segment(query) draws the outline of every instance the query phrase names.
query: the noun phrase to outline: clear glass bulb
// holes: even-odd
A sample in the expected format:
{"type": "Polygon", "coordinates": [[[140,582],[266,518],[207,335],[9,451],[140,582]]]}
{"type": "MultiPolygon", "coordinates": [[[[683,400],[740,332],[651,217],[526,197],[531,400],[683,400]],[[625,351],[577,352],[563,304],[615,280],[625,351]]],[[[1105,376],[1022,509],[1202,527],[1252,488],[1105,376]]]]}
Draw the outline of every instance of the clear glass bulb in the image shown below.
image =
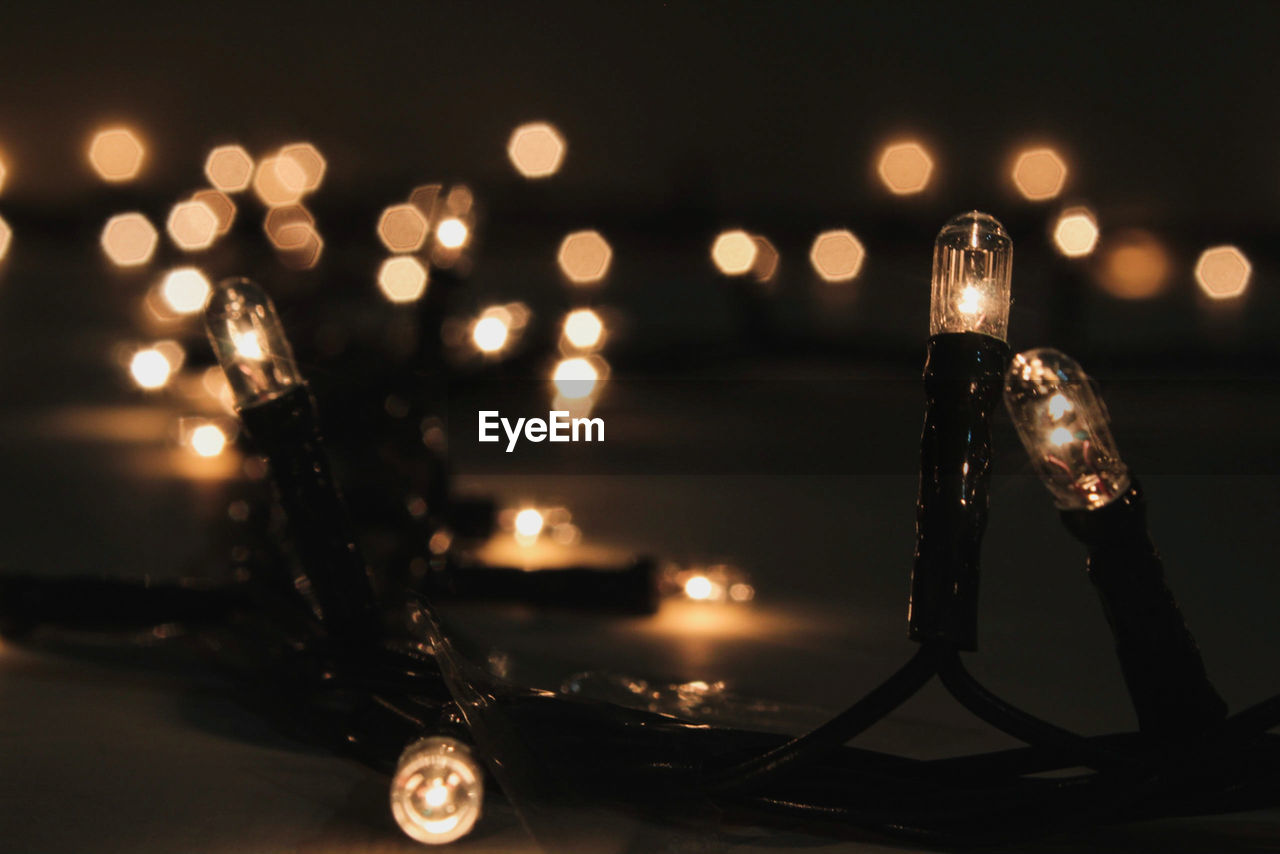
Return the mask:
{"type": "Polygon", "coordinates": [[[1048,347],[1016,354],[1006,377],[1004,396],[1007,409],[1033,465],[1060,509],[1093,509],[1105,505],[1128,489],[1131,480],[1111,434],[1107,410],[1085,371],[1070,356],[1048,347]]]}
{"type": "Polygon", "coordinates": [[[390,790],[390,804],[397,824],[411,838],[427,844],[444,844],[465,836],[479,819],[483,802],[484,784],[482,770],[466,744],[450,737],[436,736],[419,740],[409,745],[402,754],[390,790]]]}
{"type": "Polygon", "coordinates": [[[969,332],[982,333],[1006,341],[1010,296],[1012,242],[1000,223],[989,215],[976,210],[954,216],[941,229],[935,243],[932,278],[930,334],[969,332]]]}
{"type": "Polygon", "coordinates": [[[213,292],[205,312],[207,333],[239,407],[245,407],[271,400],[303,382],[281,323],[271,300],[261,288],[248,279],[234,278],[222,281],[213,292]]]}

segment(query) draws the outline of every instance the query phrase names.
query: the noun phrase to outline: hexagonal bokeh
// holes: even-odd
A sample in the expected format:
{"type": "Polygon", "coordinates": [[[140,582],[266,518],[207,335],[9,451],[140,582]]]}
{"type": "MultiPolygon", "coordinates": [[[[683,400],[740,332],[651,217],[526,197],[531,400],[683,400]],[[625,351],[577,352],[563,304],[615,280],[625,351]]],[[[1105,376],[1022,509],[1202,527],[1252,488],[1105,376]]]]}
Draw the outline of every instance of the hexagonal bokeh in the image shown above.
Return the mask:
{"type": "Polygon", "coordinates": [[[1019,192],[1028,200],[1041,201],[1054,198],[1062,192],[1067,176],[1067,167],[1065,161],[1051,148],[1038,148],[1021,152],[1016,159],[1012,172],[1012,179],[1019,192]]]}
{"type": "Polygon", "coordinates": [[[421,185],[413,189],[408,198],[408,202],[416,207],[430,223],[434,218],[441,200],[442,184],[435,184],[421,185]]]}
{"type": "Polygon", "coordinates": [[[145,155],[145,149],[139,137],[130,129],[122,127],[115,127],[98,131],[91,140],[88,152],[89,162],[96,173],[103,181],[114,182],[122,182],[131,180],[137,176],[141,170],[145,155]]]}
{"type": "Polygon", "coordinates": [[[234,201],[224,192],[214,189],[205,189],[192,194],[191,200],[205,204],[212,211],[217,219],[217,236],[224,236],[230,229],[234,222],[237,211],[234,201]]]}
{"type": "Polygon", "coordinates": [[[303,225],[314,229],[315,219],[306,206],[295,204],[271,208],[264,218],[263,229],[272,244],[277,249],[297,248],[298,241],[305,241],[306,231],[289,230],[294,226],[303,225]]]}
{"type": "Polygon", "coordinates": [[[565,340],[572,348],[580,350],[588,350],[599,346],[604,336],[604,325],[602,320],[595,310],[583,308],[572,311],[566,315],[563,325],[563,335],[565,340]]]}
{"type": "Polygon", "coordinates": [[[254,175],[254,161],[245,148],[239,145],[225,145],[216,147],[209,152],[205,163],[204,172],[212,187],[225,193],[241,192],[249,187],[254,175]]]}
{"type": "Polygon", "coordinates": [[[1134,300],[1151,298],[1162,292],[1168,284],[1172,271],[1172,260],[1162,243],[1150,233],[1140,230],[1124,231],[1108,239],[1101,253],[1098,269],[1098,284],[1104,291],[1117,298],[1134,300]]]}
{"type": "Polygon", "coordinates": [[[178,314],[191,314],[203,310],[212,292],[211,285],[204,273],[194,267],[184,267],[171,270],[166,275],[160,287],[161,296],[169,309],[178,314]]]}
{"type": "Polygon", "coordinates": [[[130,212],[111,217],[104,226],[100,239],[100,243],[104,252],[113,264],[123,267],[139,266],[148,262],[154,253],[158,240],[158,232],[142,213],[130,212]]]}
{"type": "Polygon", "coordinates": [[[306,174],[298,163],[290,158],[281,158],[273,156],[260,160],[254,174],[252,185],[255,193],[263,204],[269,207],[276,207],[295,204],[303,197],[306,180],[306,174]]]}
{"type": "Polygon", "coordinates": [[[751,272],[756,262],[759,248],[753,237],[743,230],[732,230],[723,232],[716,237],[711,249],[712,261],[722,274],[731,276],[744,275],[751,272]]]}
{"type": "Polygon", "coordinates": [[[280,260],[288,267],[298,270],[306,270],[314,268],[318,263],[324,248],[324,242],[312,223],[304,221],[296,221],[283,226],[274,233],[273,243],[279,254],[280,260]]]}
{"type": "Polygon", "coordinates": [[[1229,299],[1241,296],[1247,288],[1251,277],[1252,267],[1245,254],[1235,246],[1225,245],[1208,248],[1202,253],[1197,262],[1195,269],[1195,278],[1202,291],[1211,298],[1217,300],[1229,299]]]}
{"type": "Polygon", "coordinates": [[[208,205],[201,201],[189,200],[177,204],[172,207],[166,223],[166,229],[173,243],[179,248],[185,251],[195,251],[209,248],[217,236],[219,223],[217,216],[208,205]]]}
{"type": "Polygon", "coordinates": [[[599,232],[592,230],[585,230],[572,233],[566,236],[560,245],[557,255],[557,262],[563,274],[574,284],[592,284],[601,281],[607,273],[611,262],[612,250],[608,243],[599,232]]]}
{"type": "Polygon", "coordinates": [[[388,206],[382,213],[377,226],[378,237],[386,248],[393,253],[404,253],[417,251],[423,246],[429,232],[429,222],[418,207],[410,203],[388,206]]]}
{"type": "Polygon", "coordinates": [[[895,195],[907,195],[922,192],[928,186],[933,170],[933,161],[927,150],[921,143],[913,141],[905,141],[888,145],[883,150],[878,162],[877,171],[886,188],[895,195]]]}
{"type": "Polygon", "coordinates": [[[302,194],[311,193],[318,189],[327,170],[327,161],[315,146],[308,142],[298,142],[284,145],[278,153],[278,159],[290,161],[296,165],[301,175],[300,179],[294,179],[292,170],[285,169],[280,172],[291,188],[296,186],[302,194]]]}
{"type": "Polygon", "coordinates": [[[3,260],[7,256],[12,240],[12,231],[10,227],[4,219],[0,217],[0,260],[3,260]]]}
{"type": "Polygon", "coordinates": [[[1053,236],[1055,245],[1063,255],[1074,258],[1087,256],[1095,250],[1100,234],[1095,216],[1089,209],[1082,207],[1073,207],[1062,212],[1054,225],[1053,236]]]}
{"type": "Polygon", "coordinates": [[[567,146],[562,136],[554,126],[545,122],[535,122],[520,126],[511,135],[508,145],[508,155],[513,165],[522,176],[532,179],[549,177],[558,171],[563,161],[567,146]]]}
{"type": "Polygon", "coordinates": [[[811,247],[810,260],[815,271],[819,277],[828,282],[845,282],[856,278],[860,271],[865,257],[864,247],[855,235],[849,230],[840,229],[823,232],[816,237],[811,247]]]}
{"type": "Polygon", "coordinates": [[[393,303],[408,303],[420,299],[426,290],[428,282],[428,271],[421,261],[412,256],[398,255],[385,260],[380,267],[377,278],[377,283],[384,296],[393,303]]]}

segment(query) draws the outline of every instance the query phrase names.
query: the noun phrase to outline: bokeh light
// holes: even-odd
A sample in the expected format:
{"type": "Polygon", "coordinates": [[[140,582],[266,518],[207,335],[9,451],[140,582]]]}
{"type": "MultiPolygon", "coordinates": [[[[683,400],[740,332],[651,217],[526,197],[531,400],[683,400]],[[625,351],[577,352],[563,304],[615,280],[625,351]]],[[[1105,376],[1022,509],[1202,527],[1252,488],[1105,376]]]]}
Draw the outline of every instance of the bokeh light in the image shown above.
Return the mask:
{"type": "Polygon", "coordinates": [[[557,262],[562,272],[569,281],[575,284],[592,284],[600,282],[607,274],[611,263],[612,253],[611,247],[599,232],[592,230],[585,230],[569,234],[562,241],[557,253],[557,262]]]}
{"type": "Polygon", "coordinates": [[[1168,283],[1172,270],[1172,260],[1161,242],[1148,232],[1135,230],[1120,233],[1110,238],[1103,244],[1098,270],[1098,283],[1105,292],[1118,298],[1135,300],[1152,298],[1162,292],[1168,283]]]}
{"type": "Polygon", "coordinates": [[[166,274],[161,286],[161,295],[167,307],[177,314],[192,314],[203,310],[211,293],[211,286],[207,278],[199,269],[192,267],[184,267],[172,270],[166,274]]]}
{"type": "Polygon", "coordinates": [[[3,260],[7,256],[12,240],[12,230],[6,221],[0,217],[0,260],[3,260]]]}
{"type": "Polygon", "coordinates": [[[308,194],[317,190],[322,182],[327,169],[327,161],[315,146],[308,142],[298,142],[284,145],[277,154],[282,165],[278,166],[279,175],[291,188],[296,189],[302,194],[308,194]],[[288,166],[290,162],[297,170],[288,166]]]}
{"type": "Polygon", "coordinates": [[[402,253],[418,251],[423,245],[429,233],[429,221],[412,202],[388,206],[382,213],[377,226],[377,234],[384,246],[393,253],[402,253]]]}
{"type": "Polygon", "coordinates": [[[315,224],[314,217],[304,205],[292,204],[271,208],[264,217],[263,226],[264,231],[272,245],[279,250],[295,249],[307,240],[307,229],[313,229],[315,224]],[[303,225],[307,228],[297,228],[303,225]]]}
{"type": "Polygon", "coordinates": [[[890,192],[897,195],[907,195],[921,192],[927,188],[933,171],[933,161],[927,150],[921,143],[914,141],[903,141],[888,145],[883,149],[878,162],[877,171],[883,183],[890,192]]]}
{"type": "Polygon", "coordinates": [[[206,157],[204,172],[212,187],[225,193],[241,192],[249,187],[254,175],[254,161],[245,148],[239,145],[224,145],[213,148],[206,157]]]}
{"type": "Polygon", "coordinates": [[[752,270],[758,254],[758,246],[753,237],[743,230],[730,230],[718,235],[712,245],[711,256],[714,264],[723,274],[732,276],[744,275],[752,270]]]}
{"type": "Polygon", "coordinates": [[[420,185],[412,190],[408,197],[408,202],[416,207],[429,222],[435,217],[437,206],[440,202],[441,184],[420,185]]]}
{"type": "Polygon", "coordinates": [[[167,357],[157,348],[153,347],[139,350],[135,353],[130,361],[129,368],[130,374],[137,385],[144,390],[156,390],[164,387],[168,382],[174,369],[167,357]]]}
{"type": "Polygon", "coordinates": [[[158,240],[158,232],[142,213],[130,212],[111,217],[105,225],[101,234],[100,243],[104,252],[113,264],[123,267],[139,266],[148,262],[154,253],[158,240]]]}
{"type": "Polygon", "coordinates": [[[469,230],[466,224],[460,219],[456,217],[451,217],[441,220],[436,229],[436,238],[440,245],[448,249],[458,249],[465,245],[469,237],[469,230]]]}
{"type": "Polygon", "coordinates": [[[555,127],[545,122],[536,122],[519,126],[511,135],[508,145],[508,155],[513,165],[522,176],[532,179],[549,177],[559,170],[566,152],[566,144],[563,137],[555,127]]]}
{"type": "Polygon", "coordinates": [[[227,444],[227,437],[223,429],[213,422],[207,422],[197,426],[191,431],[188,441],[189,448],[198,456],[207,458],[219,456],[224,450],[227,444]]]}
{"type": "Polygon", "coordinates": [[[138,135],[128,128],[114,127],[101,130],[95,133],[89,145],[88,156],[91,165],[96,174],[104,181],[115,183],[133,180],[141,170],[145,156],[145,149],[138,135]]]}
{"type": "Polygon", "coordinates": [[[284,226],[275,232],[273,243],[278,251],[281,261],[288,267],[298,270],[306,270],[314,268],[318,263],[324,247],[324,241],[311,222],[299,221],[284,226]]]}
{"type": "Polygon", "coordinates": [[[0,156],[0,192],[2,192],[8,176],[8,163],[0,156]]]}
{"type": "Polygon", "coordinates": [[[473,324],[471,338],[477,349],[486,354],[492,354],[501,351],[507,344],[511,322],[508,314],[501,306],[486,310],[473,324]]]}
{"type": "Polygon", "coordinates": [[[265,158],[259,162],[255,171],[252,184],[255,193],[261,202],[268,207],[276,207],[295,204],[299,201],[304,193],[307,177],[302,167],[293,159],[274,156],[265,158]]]}
{"type": "Polygon", "coordinates": [[[540,511],[534,508],[527,508],[520,510],[514,517],[514,531],[521,538],[535,538],[542,532],[545,522],[543,515],[540,511]]]}
{"type": "Polygon", "coordinates": [[[563,334],[565,339],[574,349],[587,350],[598,347],[603,339],[605,325],[597,313],[590,309],[577,309],[566,315],[563,326],[563,334]]]}
{"type": "Polygon", "coordinates": [[[760,235],[753,235],[752,239],[755,243],[757,248],[755,259],[751,269],[751,274],[758,282],[770,282],[776,274],[780,263],[780,254],[771,242],[766,238],[760,235]]]}
{"type": "Polygon", "coordinates": [[[217,222],[216,236],[221,237],[228,233],[234,222],[237,210],[235,203],[226,193],[215,189],[204,189],[193,194],[191,200],[206,205],[215,215],[217,222]]]}
{"type": "Polygon", "coordinates": [[[554,369],[552,379],[559,395],[568,400],[579,400],[590,396],[594,390],[600,373],[590,359],[579,357],[572,357],[560,361],[554,369]]]}
{"type": "Polygon", "coordinates": [[[218,235],[218,217],[208,205],[201,201],[189,200],[175,204],[171,209],[166,224],[166,229],[173,243],[179,248],[185,251],[196,251],[208,248],[218,235]]]}
{"type": "Polygon", "coordinates": [[[1236,246],[1224,245],[1206,249],[1200,256],[1195,267],[1195,278],[1202,291],[1212,299],[1223,300],[1241,296],[1247,288],[1251,277],[1252,267],[1246,256],[1236,246]]]}
{"type": "Polygon", "coordinates": [[[1097,244],[1100,233],[1095,216],[1089,209],[1082,207],[1073,207],[1062,212],[1055,223],[1053,231],[1053,239],[1057,248],[1063,255],[1073,258],[1087,256],[1093,252],[1097,244]]]}
{"type": "Polygon", "coordinates": [[[844,282],[852,280],[858,276],[865,258],[865,250],[858,238],[850,231],[841,229],[822,232],[815,238],[810,251],[810,260],[813,268],[819,277],[828,282],[844,282]]]}
{"type": "Polygon", "coordinates": [[[1012,172],[1012,179],[1019,192],[1028,200],[1037,201],[1052,199],[1060,194],[1065,184],[1067,175],[1067,167],[1065,161],[1051,148],[1037,148],[1020,152],[1015,161],[1012,172]]]}
{"type": "Polygon", "coordinates": [[[428,280],[428,272],[422,263],[414,256],[402,255],[386,259],[380,267],[377,277],[377,284],[384,296],[393,303],[407,303],[419,300],[426,291],[428,280]]]}

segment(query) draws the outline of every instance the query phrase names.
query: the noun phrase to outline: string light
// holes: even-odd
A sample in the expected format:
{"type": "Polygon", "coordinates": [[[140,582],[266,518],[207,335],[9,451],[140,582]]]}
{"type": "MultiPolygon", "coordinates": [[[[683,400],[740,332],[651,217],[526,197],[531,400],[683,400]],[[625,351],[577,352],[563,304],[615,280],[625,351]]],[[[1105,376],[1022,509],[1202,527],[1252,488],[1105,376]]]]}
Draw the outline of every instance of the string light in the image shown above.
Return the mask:
{"type": "Polygon", "coordinates": [[[210,341],[231,387],[238,407],[249,406],[273,399],[302,383],[302,378],[293,357],[292,350],[271,301],[264,291],[246,279],[228,279],[219,284],[211,296],[206,312],[206,325],[210,341]]]}
{"type": "Polygon", "coordinates": [[[944,226],[935,244],[933,271],[930,328],[931,334],[962,332],[978,332],[1003,341],[1007,336],[1012,243],[999,222],[989,215],[973,211],[955,217],[944,226]]]}
{"type": "Polygon", "coordinates": [[[408,836],[419,842],[435,845],[452,842],[468,834],[480,816],[484,797],[483,773],[468,747],[452,737],[434,736],[410,744],[401,756],[390,789],[391,810],[398,825],[408,836]]]}

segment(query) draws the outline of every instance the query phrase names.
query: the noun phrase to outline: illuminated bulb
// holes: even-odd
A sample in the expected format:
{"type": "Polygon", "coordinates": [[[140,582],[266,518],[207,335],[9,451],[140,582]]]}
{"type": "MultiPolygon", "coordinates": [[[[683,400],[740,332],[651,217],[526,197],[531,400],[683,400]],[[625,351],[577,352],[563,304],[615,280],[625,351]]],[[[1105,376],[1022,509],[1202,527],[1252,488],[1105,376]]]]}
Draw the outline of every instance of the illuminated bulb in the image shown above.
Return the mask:
{"type": "Polygon", "coordinates": [[[208,336],[233,392],[237,407],[241,408],[273,399],[303,382],[273,303],[264,291],[248,279],[224,279],[213,292],[205,315],[208,336]]]}
{"type": "Polygon", "coordinates": [[[172,367],[169,361],[161,351],[155,348],[148,348],[136,352],[130,361],[130,373],[139,387],[148,390],[162,389],[169,381],[172,371],[172,367]]]}
{"type": "Polygon", "coordinates": [[[199,456],[207,458],[216,457],[222,453],[227,443],[227,437],[221,428],[211,423],[207,423],[195,428],[189,439],[191,449],[199,456]]]}
{"type": "Polygon", "coordinates": [[[560,396],[568,400],[578,400],[589,396],[595,387],[600,374],[590,360],[579,357],[575,357],[563,360],[557,364],[553,374],[553,381],[560,396]]]}
{"type": "Polygon", "coordinates": [[[684,591],[687,597],[696,601],[704,601],[710,598],[714,591],[714,586],[711,580],[702,575],[694,575],[685,582],[684,591]]]}
{"type": "Polygon", "coordinates": [[[984,213],[972,211],[954,217],[941,229],[935,244],[933,267],[930,335],[965,332],[981,333],[1004,341],[1007,335],[1012,249],[1011,240],[998,221],[984,213]]]}
{"type": "Polygon", "coordinates": [[[514,522],[515,531],[520,537],[529,538],[537,537],[544,527],[544,517],[537,509],[527,508],[516,514],[514,522]]]}
{"type": "Polygon", "coordinates": [[[165,277],[161,286],[161,295],[168,307],[178,314],[191,314],[202,310],[207,302],[211,292],[211,285],[203,273],[194,267],[186,267],[172,270],[165,277]]]}
{"type": "Polygon", "coordinates": [[[451,217],[441,220],[436,229],[436,237],[441,246],[450,249],[460,248],[465,244],[468,238],[468,229],[465,223],[455,217],[451,217]]]}
{"type": "Polygon", "coordinates": [[[571,346],[578,349],[589,349],[597,346],[603,337],[604,329],[603,322],[595,311],[588,309],[579,309],[569,313],[565,318],[563,329],[564,337],[571,346]]]}
{"type": "Polygon", "coordinates": [[[481,769],[467,745],[453,738],[438,736],[420,740],[410,745],[401,756],[390,790],[390,802],[393,815],[400,828],[411,838],[426,844],[445,844],[461,838],[471,831],[481,813],[484,793],[484,783],[481,769]]]}
{"type": "Polygon", "coordinates": [[[1127,468],[1120,457],[1110,431],[1106,408],[1083,369],[1070,357],[1056,350],[1045,348],[1021,352],[1014,358],[1006,379],[1004,395],[1007,408],[1033,466],[1061,510],[1091,509],[1105,505],[1129,488],[1130,480],[1127,468]]]}
{"type": "Polygon", "coordinates": [[[495,353],[501,350],[507,342],[509,333],[508,323],[501,317],[493,314],[487,314],[476,321],[472,330],[472,337],[474,345],[483,353],[495,353]]]}

